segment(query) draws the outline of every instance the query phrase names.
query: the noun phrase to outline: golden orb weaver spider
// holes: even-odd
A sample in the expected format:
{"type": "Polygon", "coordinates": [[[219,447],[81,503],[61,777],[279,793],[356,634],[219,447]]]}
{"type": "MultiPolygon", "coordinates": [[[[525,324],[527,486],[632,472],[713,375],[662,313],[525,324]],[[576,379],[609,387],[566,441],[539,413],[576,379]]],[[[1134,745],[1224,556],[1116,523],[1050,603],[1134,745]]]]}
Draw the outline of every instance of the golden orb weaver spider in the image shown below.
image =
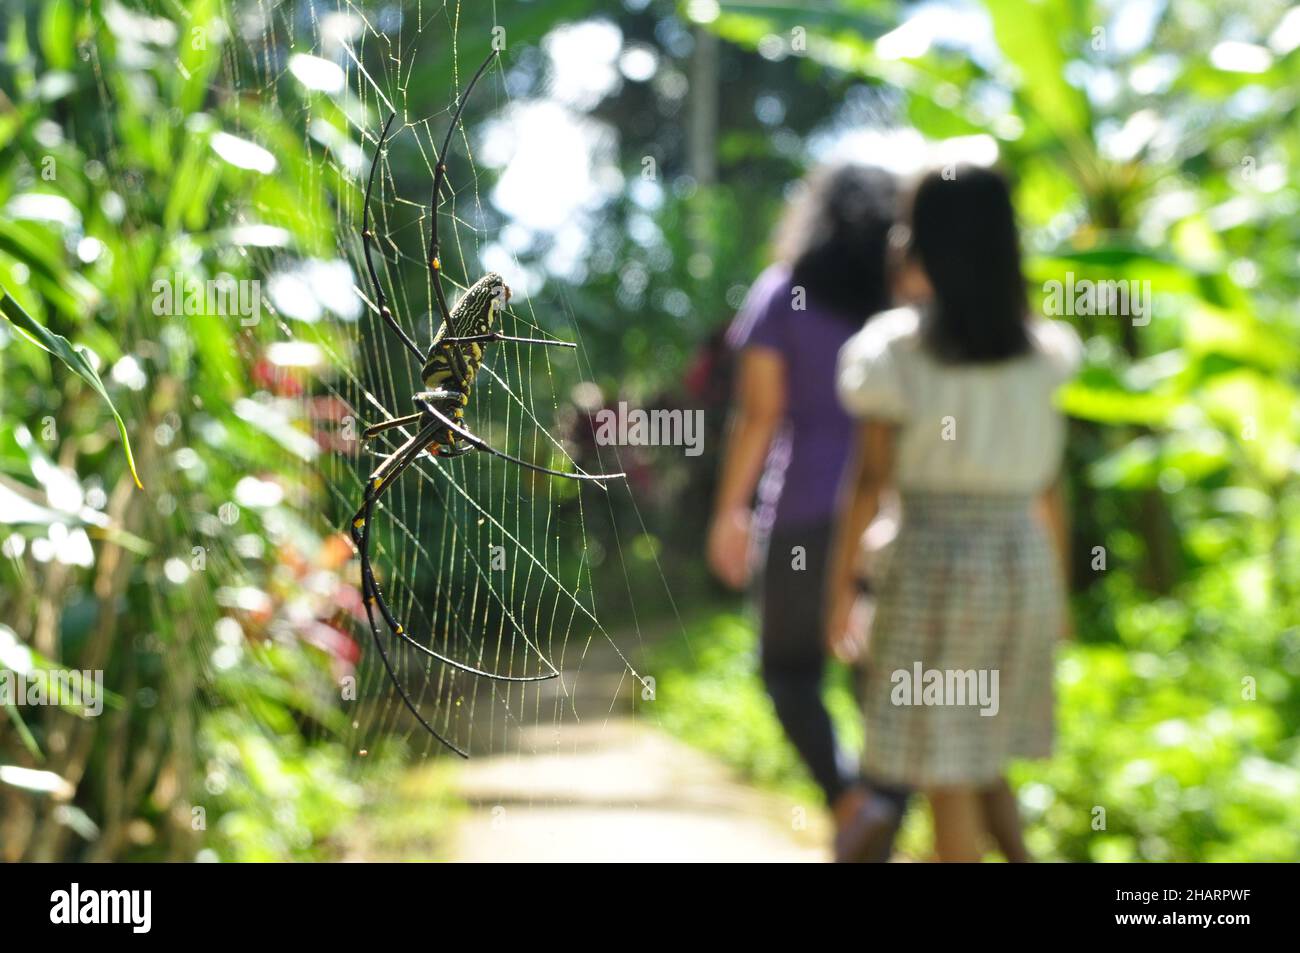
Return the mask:
{"type": "Polygon", "coordinates": [[[362,241],[366,266],[380,318],[422,365],[421,378],[428,388],[411,398],[418,412],[373,424],[363,430],[363,440],[395,428],[417,426],[417,432],[381,461],[367,479],[363,502],[351,521],[351,535],[361,559],[362,596],[371,632],[385,669],[407,709],[434,738],[464,758],[469,754],[438,732],[422,714],[401,681],[386,649],[374,615],[377,608],[391,634],[427,656],[471,675],[506,682],[538,682],[559,676],[557,670],[542,656],[548,671],[539,675],[515,676],[487,671],[448,656],[411,638],[398,620],[377,584],[370,554],[371,522],[377,501],[425,451],[441,457],[456,457],[476,449],[537,472],[575,480],[598,481],[625,478],[624,473],[594,474],[565,472],[534,464],[494,448],[467,428],[463,416],[487,343],[495,342],[576,348],[571,342],[504,335],[493,326],[511,295],[500,274],[490,272],[477,280],[449,310],[442,286],[438,218],[438,205],[447,170],[446,156],[469,94],[499,53],[494,49],[478,68],[459,101],[437,159],[431,195],[428,267],[442,324],[424,353],[393,316],[374,265],[371,252],[370,201],[377,165],[395,115],[391,112],[384,124],[370,169],[363,205],[362,241]]]}

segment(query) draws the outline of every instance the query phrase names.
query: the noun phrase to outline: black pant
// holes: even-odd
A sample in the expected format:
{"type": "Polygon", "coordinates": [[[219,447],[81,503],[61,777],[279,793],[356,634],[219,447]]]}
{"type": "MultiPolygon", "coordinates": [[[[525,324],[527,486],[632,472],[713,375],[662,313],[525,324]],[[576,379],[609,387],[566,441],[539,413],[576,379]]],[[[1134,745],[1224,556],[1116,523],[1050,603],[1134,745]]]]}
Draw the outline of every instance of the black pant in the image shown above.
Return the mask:
{"type": "Polygon", "coordinates": [[[822,683],[826,659],[823,639],[826,572],[832,529],[828,523],[801,528],[776,530],[769,539],[759,591],[761,617],[760,648],[762,678],[784,731],[831,804],[857,777],[853,760],[838,746],[829,714],[822,699],[822,683]]]}

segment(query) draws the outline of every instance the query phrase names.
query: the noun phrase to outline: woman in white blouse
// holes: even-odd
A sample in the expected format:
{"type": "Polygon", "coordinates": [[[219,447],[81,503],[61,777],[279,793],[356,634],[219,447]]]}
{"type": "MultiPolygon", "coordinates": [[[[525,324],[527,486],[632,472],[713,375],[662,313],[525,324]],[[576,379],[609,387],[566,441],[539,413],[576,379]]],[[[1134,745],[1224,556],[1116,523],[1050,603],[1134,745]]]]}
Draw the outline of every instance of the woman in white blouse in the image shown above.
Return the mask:
{"type": "Polygon", "coordinates": [[[897,490],[902,502],[901,528],[884,563],[873,568],[877,588],[863,705],[867,728],[864,768],[875,776],[926,791],[933,814],[937,854],[941,860],[978,861],[987,834],[1010,861],[1027,860],[1014,797],[1003,775],[1008,760],[1051,753],[1053,643],[1068,628],[1064,592],[1067,530],[1058,476],[1066,431],[1052,394],[1075,370],[1082,348],[1070,327],[1029,315],[1018,240],[1008,188],[998,172],[959,166],[954,177],[932,172],[917,185],[902,231],[905,267],[928,293],[916,308],[901,308],[876,316],[841,349],[837,382],[844,407],[860,419],[857,457],[845,479],[848,493],[829,577],[828,641],[834,647],[853,640],[854,566],[860,541],[887,491],[897,490]]]}

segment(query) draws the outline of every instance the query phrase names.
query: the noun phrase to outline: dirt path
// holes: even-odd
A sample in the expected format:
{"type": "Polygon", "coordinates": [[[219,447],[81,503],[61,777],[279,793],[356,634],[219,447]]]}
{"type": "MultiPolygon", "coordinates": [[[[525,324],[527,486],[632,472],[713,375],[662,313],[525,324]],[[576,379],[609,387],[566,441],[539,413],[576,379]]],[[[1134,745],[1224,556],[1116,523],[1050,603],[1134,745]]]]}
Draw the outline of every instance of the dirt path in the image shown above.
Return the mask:
{"type": "Polygon", "coordinates": [[[535,724],[516,724],[494,747],[508,753],[411,765],[381,796],[384,800],[350,839],[348,859],[496,861],[743,861],[816,862],[828,859],[829,828],[821,812],[747,785],[719,760],[683,744],[654,725],[653,704],[634,711],[638,686],[614,651],[592,641],[578,670],[548,685],[566,693],[559,707],[565,716],[554,720],[555,706],[543,700],[535,724]]]}
{"type": "Polygon", "coordinates": [[[461,767],[452,786],[471,807],[458,827],[451,856],[462,861],[751,861],[814,862],[826,859],[824,821],[781,799],[739,783],[725,766],[643,722],[621,717],[597,724],[535,730],[561,736],[551,752],[474,759],[461,767]]]}
{"type": "Polygon", "coordinates": [[[473,759],[458,766],[451,785],[467,806],[449,846],[453,859],[465,861],[821,861],[827,858],[828,829],[820,811],[802,809],[780,797],[748,786],[720,761],[673,738],[655,726],[652,705],[638,704],[639,687],[609,643],[596,638],[586,649],[580,671],[550,684],[563,689],[566,715],[557,725],[546,720],[521,728],[508,749],[517,753],[473,759]]]}

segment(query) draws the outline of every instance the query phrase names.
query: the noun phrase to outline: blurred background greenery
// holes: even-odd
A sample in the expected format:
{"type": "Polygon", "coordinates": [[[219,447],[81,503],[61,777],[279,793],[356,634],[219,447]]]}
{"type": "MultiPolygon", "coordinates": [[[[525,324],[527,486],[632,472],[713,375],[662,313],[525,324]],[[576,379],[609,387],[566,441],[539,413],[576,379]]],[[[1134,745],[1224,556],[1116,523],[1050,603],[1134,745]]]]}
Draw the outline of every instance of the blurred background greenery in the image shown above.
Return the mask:
{"type": "MultiPolygon", "coordinates": [[[[559,542],[536,543],[559,575],[599,595],[600,621],[658,687],[651,717],[761,784],[812,797],[755,678],[753,629],[741,603],[708,581],[699,552],[728,383],[718,337],[769,255],[765,238],[793,183],[815,162],[847,157],[904,171],[961,159],[999,162],[1015,181],[1033,292],[1064,277],[1150,281],[1156,300],[1151,324],[1076,317],[1089,362],[1061,399],[1070,417],[1077,641],[1061,659],[1059,754],[1016,773],[1033,849],[1061,860],[1291,860],[1300,854],[1300,600],[1297,330],[1300,8],[1266,0],[890,2],[509,2],[355,4],[19,0],[5,4],[0,49],[0,286],[40,326],[84,348],[128,429],[144,491],[135,488],[109,408],[92,387],[9,325],[0,324],[0,667],[103,669],[111,696],[103,717],[7,705],[0,715],[0,859],[303,859],[347,856],[357,816],[396,811],[392,781],[420,748],[388,718],[359,719],[337,687],[354,672],[375,711],[394,707],[369,665],[351,549],[337,535],[366,464],[338,436],[369,395],[402,409],[392,350],[360,304],[360,187],[388,101],[414,129],[391,146],[381,187],[396,300],[417,329],[433,312],[420,256],[432,138],[501,24],[506,56],[468,107],[451,179],[474,184],[456,211],[457,277],[501,269],[535,324],[582,340],[580,360],[520,366],[511,379],[584,466],[597,462],[588,417],[601,406],[704,407],[709,431],[701,458],[649,447],[623,450],[632,491],[585,510],[559,485],[511,487],[560,517],[559,542]],[[221,313],[157,314],[154,282],[222,276],[263,281],[269,318],[250,326],[221,313]]],[[[835,675],[835,712],[854,731],[847,674],[835,675]]],[[[414,563],[412,592],[461,578],[414,563]]],[[[484,398],[494,420],[508,413],[505,388],[484,398]]],[[[914,818],[904,844],[922,850],[924,818],[914,818]]],[[[437,517],[421,510],[408,523],[424,533],[437,517]]]]}

